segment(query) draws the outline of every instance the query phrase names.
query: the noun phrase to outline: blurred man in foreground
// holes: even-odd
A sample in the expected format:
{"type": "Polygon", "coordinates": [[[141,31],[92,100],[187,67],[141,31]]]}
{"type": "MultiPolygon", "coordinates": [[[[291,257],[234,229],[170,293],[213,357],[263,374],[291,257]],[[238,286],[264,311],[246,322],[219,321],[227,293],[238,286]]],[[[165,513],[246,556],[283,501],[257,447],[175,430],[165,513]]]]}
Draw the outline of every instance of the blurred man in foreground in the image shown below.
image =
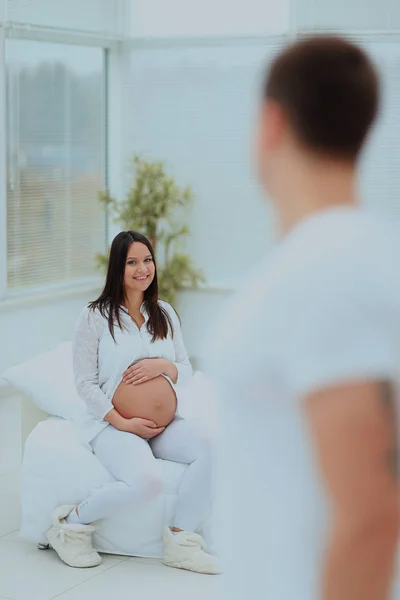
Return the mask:
{"type": "MultiPolygon", "coordinates": [[[[398,413],[400,366],[400,235],[394,226],[366,213],[359,205],[356,187],[356,170],[359,156],[378,111],[379,87],[377,75],[368,57],[356,46],[335,37],[318,37],[293,44],[275,59],[267,77],[259,127],[258,150],[260,177],[276,209],[281,241],[248,282],[245,273],[238,274],[242,288],[219,327],[214,352],[214,369],[221,393],[222,454],[221,459],[221,503],[223,507],[223,539],[229,600],[256,596],[269,600],[388,600],[391,591],[399,532],[398,413]]],[[[251,247],[238,240],[237,252],[246,253],[250,266],[256,260],[251,247]]]]}

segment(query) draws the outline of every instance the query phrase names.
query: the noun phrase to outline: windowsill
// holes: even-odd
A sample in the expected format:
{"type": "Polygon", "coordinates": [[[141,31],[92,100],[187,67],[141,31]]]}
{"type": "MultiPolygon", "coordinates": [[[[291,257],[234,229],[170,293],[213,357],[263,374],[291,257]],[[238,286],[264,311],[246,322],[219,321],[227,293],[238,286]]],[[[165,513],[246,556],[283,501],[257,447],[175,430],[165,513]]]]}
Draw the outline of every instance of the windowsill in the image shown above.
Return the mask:
{"type": "MultiPolygon", "coordinates": [[[[37,305],[50,303],[56,300],[63,300],[72,299],[86,293],[91,297],[99,293],[104,283],[104,278],[99,278],[98,280],[73,284],[69,286],[57,288],[52,288],[38,292],[28,292],[6,297],[0,301],[0,313],[23,308],[27,306],[31,307],[37,305]]],[[[181,291],[181,294],[192,293],[205,293],[230,294],[235,291],[233,286],[215,283],[210,282],[199,286],[198,288],[188,288],[181,291]]]]}
{"type": "Polygon", "coordinates": [[[185,293],[213,293],[230,294],[235,292],[235,288],[234,285],[215,282],[206,282],[205,284],[201,284],[196,288],[187,288],[183,289],[180,293],[184,294],[185,293]]]}
{"type": "Polygon", "coordinates": [[[99,293],[104,282],[103,278],[99,278],[98,280],[73,284],[69,286],[45,290],[38,292],[28,292],[6,297],[0,301],[0,313],[3,312],[23,308],[27,306],[31,307],[37,305],[50,303],[56,300],[66,300],[74,298],[87,293],[89,297],[99,293]]]}

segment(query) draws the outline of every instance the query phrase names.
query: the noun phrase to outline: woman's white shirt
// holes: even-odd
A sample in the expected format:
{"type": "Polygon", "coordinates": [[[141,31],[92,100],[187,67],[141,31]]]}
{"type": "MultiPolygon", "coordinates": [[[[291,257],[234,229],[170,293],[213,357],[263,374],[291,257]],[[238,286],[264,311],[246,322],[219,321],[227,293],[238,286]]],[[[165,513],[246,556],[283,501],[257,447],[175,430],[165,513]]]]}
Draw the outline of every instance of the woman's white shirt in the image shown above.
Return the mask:
{"type": "Polygon", "coordinates": [[[176,384],[166,377],[174,389],[177,397],[179,411],[179,387],[186,384],[192,375],[192,367],[184,343],[179,319],[173,308],[167,302],[159,301],[170,317],[173,325],[173,333],[169,331],[167,339],[153,341],[147,327],[148,315],[143,304],[140,310],[146,320],[140,330],[130,317],[126,309],[121,306],[121,321],[124,327],[121,329],[116,323],[114,327],[115,343],[110,333],[107,320],[96,310],[91,310],[87,307],[82,310],[77,322],[73,343],[73,367],[76,388],[87,409],[85,416],[78,425],[81,442],[89,442],[109,424],[103,419],[113,407],[112,398],[122,378],[123,373],[132,362],[147,358],[161,358],[169,360],[177,367],[178,379],[176,384]]]}

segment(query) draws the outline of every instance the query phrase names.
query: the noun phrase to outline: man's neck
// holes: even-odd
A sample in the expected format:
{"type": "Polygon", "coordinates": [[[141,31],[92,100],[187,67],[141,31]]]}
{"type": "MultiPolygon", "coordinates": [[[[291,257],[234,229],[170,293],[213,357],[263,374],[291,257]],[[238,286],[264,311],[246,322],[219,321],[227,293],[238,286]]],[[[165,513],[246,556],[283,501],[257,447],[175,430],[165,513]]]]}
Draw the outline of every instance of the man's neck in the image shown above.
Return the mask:
{"type": "Polygon", "coordinates": [[[356,185],[356,173],[353,165],[324,161],[305,161],[293,168],[284,189],[275,203],[277,214],[280,234],[285,235],[301,221],[319,212],[337,207],[354,206],[358,204],[356,185]]]}

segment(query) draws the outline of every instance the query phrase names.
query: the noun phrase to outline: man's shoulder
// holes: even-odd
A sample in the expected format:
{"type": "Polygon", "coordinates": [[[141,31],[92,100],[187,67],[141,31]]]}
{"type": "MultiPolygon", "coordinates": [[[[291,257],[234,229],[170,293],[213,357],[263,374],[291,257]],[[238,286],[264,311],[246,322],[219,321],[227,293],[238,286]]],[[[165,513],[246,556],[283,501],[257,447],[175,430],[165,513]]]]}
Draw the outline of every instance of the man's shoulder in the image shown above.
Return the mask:
{"type": "Polygon", "coordinates": [[[372,279],[376,275],[378,279],[382,267],[390,268],[396,261],[397,252],[400,248],[400,226],[366,212],[360,214],[336,223],[323,223],[321,228],[315,228],[301,236],[282,244],[280,251],[276,253],[270,266],[276,288],[286,290],[291,287],[302,290],[307,286],[333,285],[350,284],[357,281],[357,285],[368,276],[372,279]]]}
{"type": "Polygon", "coordinates": [[[395,223],[389,223],[383,219],[363,215],[358,218],[343,222],[340,228],[323,228],[319,231],[314,231],[312,236],[282,250],[281,254],[276,254],[274,262],[271,266],[269,293],[265,304],[274,315],[273,321],[277,328],[284,329],[285,325],[295,327],[300,323],[314,330],[316,324],[329,321],[359,319],[362,315],[373,318],[378,312],[387,313],[388,317],[400,318],[400,279],[396,274],[397,264],[400,253],[400,229],[395,223]]]}

